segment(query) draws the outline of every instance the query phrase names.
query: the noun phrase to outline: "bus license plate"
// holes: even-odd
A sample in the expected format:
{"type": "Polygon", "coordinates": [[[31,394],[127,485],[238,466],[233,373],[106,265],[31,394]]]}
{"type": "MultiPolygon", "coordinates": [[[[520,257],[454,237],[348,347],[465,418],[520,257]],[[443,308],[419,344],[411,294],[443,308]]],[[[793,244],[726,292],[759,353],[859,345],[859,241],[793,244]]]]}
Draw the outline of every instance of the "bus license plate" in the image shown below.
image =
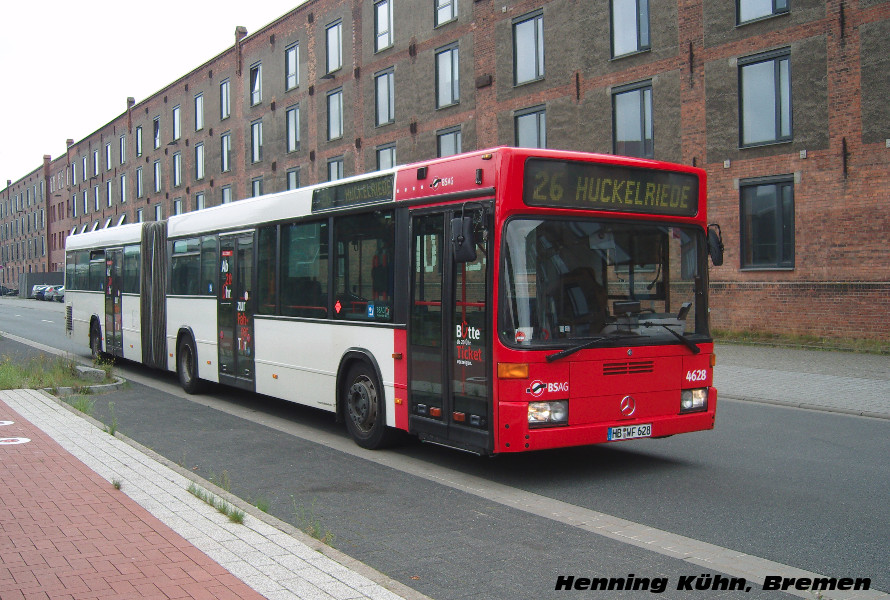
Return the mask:
{"type": "Polygon", "coordinates": [[[615,441],[647,437],[651,437],[651,424],[641,424],[639,425],[612,427],[608,429],[608,441],[615,441]]]}

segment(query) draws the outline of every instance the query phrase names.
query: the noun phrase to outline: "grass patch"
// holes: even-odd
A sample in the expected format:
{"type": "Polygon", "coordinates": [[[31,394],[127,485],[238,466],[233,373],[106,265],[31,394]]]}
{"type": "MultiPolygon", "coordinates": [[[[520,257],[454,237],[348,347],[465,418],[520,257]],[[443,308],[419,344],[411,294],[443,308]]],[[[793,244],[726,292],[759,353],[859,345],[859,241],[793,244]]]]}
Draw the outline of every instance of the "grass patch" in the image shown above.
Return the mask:
{"type": "Polygon", "coordinates": [[[74,396],[70,396],[64,400],[65,402],[80,412],[92,417],[95,401],[86,395],[76,395],[74,396]]]}
{"type": "Polygon", "coordinates": [[[48,388],[57,389],[61,387],[77,387],[83,385],[83,381],[79,378],[75,369],[77,363],[72,360],[60,357],[41,354],[22,361],[4,354],[0,363],[0,389],[31,389],[48,388]]]}
{"type": "Polygon", "coordinates": [[[190,483],[187,491],[218,511],[222,514],[226,515],[231,522],[243,524],[245,513],[231,505],[227,502],[200,488],[194,483],[190,483]]]}
{"type": "Polygon", "coordinates": [[[842,351],[884,355],[890,354],[890,342],[882,340],[839,338],[832,338],[809,335],[798,335],[748,331],[713,330],[715,341],[722,342],[755,345],[765,345],[779,347],[787,347],[816,350],[842,351]]]}

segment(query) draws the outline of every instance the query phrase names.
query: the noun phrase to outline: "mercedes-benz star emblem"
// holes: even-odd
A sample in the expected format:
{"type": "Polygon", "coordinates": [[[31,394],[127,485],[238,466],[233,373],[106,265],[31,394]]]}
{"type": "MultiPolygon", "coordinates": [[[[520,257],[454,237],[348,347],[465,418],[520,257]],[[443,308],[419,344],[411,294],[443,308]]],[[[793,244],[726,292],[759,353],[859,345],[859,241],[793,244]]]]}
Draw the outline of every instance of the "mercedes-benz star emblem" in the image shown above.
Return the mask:
{"type": "Polygon", "coordinates": [[[620,403],[619,407],[621,412],[624,416],[629,417],[633,415],[636,410],[636,403],[633,397],[628,395],[623,398],[620,403]]]}

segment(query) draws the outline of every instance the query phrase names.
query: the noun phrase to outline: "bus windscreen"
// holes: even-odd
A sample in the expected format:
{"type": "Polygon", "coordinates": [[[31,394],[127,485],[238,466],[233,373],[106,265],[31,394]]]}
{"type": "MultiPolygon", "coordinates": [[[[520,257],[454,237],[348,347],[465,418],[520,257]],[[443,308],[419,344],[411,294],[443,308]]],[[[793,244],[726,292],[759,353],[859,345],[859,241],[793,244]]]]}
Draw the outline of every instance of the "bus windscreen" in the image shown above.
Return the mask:
{"type": "Polygon", "coordinates": [[[525,164],[523,198],[526,205],[615,211],[674,216],[692,217],[697,214],[699,181],[694,174],[654,169],[635,168],[620,165],[535,158],[529,158],[525,164]]]}

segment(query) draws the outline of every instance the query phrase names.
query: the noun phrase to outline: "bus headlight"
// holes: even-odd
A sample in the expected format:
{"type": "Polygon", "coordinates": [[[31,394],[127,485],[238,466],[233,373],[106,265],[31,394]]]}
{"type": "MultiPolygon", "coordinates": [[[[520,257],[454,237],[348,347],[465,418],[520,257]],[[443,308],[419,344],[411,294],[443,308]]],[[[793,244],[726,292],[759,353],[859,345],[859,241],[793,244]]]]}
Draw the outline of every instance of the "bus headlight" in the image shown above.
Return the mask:
{"type": "Polygon", "coordinates": [[[707,411],[708,388],[697,388],[699,389],[681,390],[680,414],[695,412],[707,411]]]}
{"type": "Polygon", "coordinates": [[[530,402],[528,408],[528,423],[530,427],[536,427],[556,425],[566,425],[568,422],[568,401],[535,402],[530,402]]]}

